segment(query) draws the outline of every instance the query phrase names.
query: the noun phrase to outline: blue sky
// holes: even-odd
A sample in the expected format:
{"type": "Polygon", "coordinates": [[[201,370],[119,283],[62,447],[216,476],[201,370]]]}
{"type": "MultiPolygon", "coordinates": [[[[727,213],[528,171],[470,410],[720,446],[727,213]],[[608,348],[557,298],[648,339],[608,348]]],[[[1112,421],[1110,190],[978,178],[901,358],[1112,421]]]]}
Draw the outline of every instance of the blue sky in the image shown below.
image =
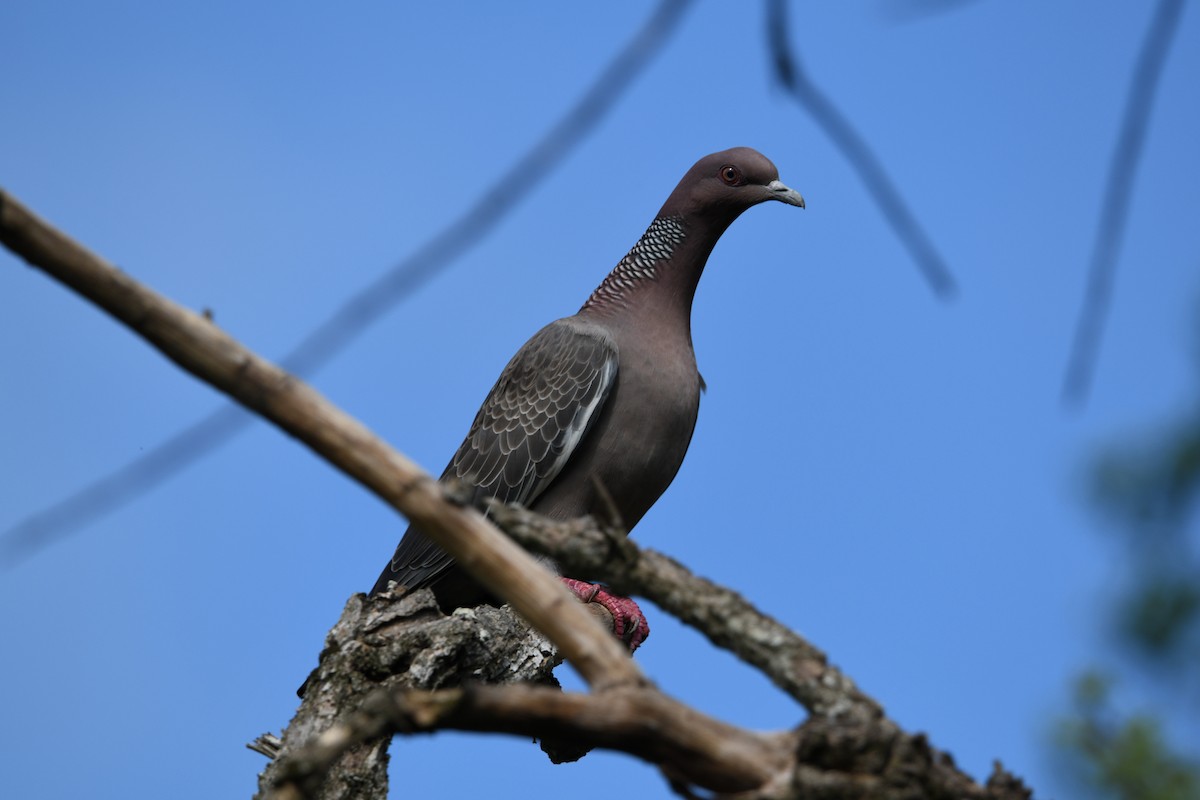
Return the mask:
{"type": "MultiPolygon", "coordinates": [[[[839,151],[768,79],[759,5],[701,4],[609,117],[486,241],[398,307],[312,380],[319,389],[430,470],[441,469],[508,356],[545,321],[572,313],[642,231],[683,172],[701,155],[738,144],[758,147],[809,201],[805,212],[774,204],[747,212],[717,246],[696,298],[693,337],[708,389],[690,454],[674,484],[634,535],[739,592],[815,641],[908,729],[924,731],[978,777],[998,758],[1048,796],[1069,796],[1047,757],[1047,730],[1073,676],[1106,646],[1101,614],[1119,576],[1118,549],[1086,502],[1087,463],[1107,443],[1130,440],[1187,407],[1196,390],[1191,334],[1200,286],[1199,16],[1185,12],[1149,133],[1092,397],[1082,412],[1064,410],[1058,395],[1131,64],[1149,20],[1150,3],[972,2],[956,12],[900,23],[887,11],[905,4],[876,1],[794,7],[791,33],[811,74],[867,137],[954,270],[962,292],[950,305],[934,299],[839,151]]],[[[648,13],[641,4],[203,4],[41,2],[0,8],[0,185],[136,277],[188,307],[212,309],[219,324],[263,355],[276,359],[357,289],[410,253],[480,193],[569,106],[648,13]]],[[[387,508],[275,430],[260,424],[145,498],[0,574],[2,796],[11,797],[247,797],[264,762],[242,744],[290,719],[299,685],[349,594],[369,588],[405,526],[387,508]]],[[[0,529],[141,454],[224,401],[86,303],[0,251],[0,529]]],[[[624,757],[594,754],[575,766],[553,767],[525,740],[441,734],[392,746],[395,796],[514,797],[579,788],[669,797],[654,770],[624,757]]],[[[665,690],[721,718],[758,729],[793,726],[802,712],[757,675],[650,607],[653,635],[637,659],[665,690]]]]}

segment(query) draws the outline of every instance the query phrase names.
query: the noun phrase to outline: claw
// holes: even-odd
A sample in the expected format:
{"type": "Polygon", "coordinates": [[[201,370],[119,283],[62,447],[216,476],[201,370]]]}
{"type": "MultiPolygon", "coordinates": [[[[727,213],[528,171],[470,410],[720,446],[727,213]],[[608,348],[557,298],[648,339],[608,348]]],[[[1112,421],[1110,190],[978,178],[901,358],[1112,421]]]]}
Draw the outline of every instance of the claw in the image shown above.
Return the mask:
{"type": "Polygon", "coordinates": [[[631,599],[611,594],[600,585],[574,579],[563,577],[562,582],[584,603],[594,602],[603,606],[612,615],[615,636],[620,639],[633,653],[649,635],[649,627],[639,606],[631,599]]]}
{"type": "Polygon", "coordinates": [[[636,648],[632,643],[635,636],[641,628],[641,626],[635,618],[630,624],[622,637],[621,637],[624,644],[632,650],[636,648]]]}

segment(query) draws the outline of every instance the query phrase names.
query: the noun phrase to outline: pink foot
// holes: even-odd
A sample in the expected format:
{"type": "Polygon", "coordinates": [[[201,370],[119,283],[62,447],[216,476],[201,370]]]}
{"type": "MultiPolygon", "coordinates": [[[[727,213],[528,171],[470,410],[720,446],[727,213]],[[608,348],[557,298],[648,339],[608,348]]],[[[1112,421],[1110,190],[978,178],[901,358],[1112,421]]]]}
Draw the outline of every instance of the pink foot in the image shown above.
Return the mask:
{"type": "Polygon", "coordinates": [[[597,602],[610,612],[614,621],[614,634],[628,646],[631,652],[635,651],[649,635],[649,627],[645,617],[636,602],[631,599],[609,593],[600,585],[565,577],[561,577],[562,582],[584,603],[597,602]]]}

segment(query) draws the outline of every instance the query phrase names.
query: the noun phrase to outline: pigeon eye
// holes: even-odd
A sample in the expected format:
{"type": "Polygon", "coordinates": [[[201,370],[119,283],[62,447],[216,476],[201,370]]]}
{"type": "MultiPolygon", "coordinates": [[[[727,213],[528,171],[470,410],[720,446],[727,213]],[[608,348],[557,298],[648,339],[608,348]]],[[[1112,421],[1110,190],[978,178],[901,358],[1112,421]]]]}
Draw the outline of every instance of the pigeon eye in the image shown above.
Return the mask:
{"type": "Polygon", "coordinates": [[[725,165],[720,169],[719,174],[723,182],[731,186],[739,185],[742,181],[742,173],[738,168],[732,165],[725,165]]]}

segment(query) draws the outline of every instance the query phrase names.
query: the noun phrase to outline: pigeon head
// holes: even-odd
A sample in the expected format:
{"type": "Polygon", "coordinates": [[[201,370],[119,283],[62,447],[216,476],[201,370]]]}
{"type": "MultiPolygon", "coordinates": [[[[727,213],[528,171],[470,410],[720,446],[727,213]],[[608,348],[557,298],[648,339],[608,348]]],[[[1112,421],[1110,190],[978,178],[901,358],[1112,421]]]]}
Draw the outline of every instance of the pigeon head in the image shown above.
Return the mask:
{"type": "Polygon", "coordinates": [[[690,168],[670,195],[645,233],[594,292],[582,308],[584,312],[601,314],[634,307],[660,314],[666,305],[682,311],[685,321],[690,313],[692,298],[708,258],[722,234],[746,209],[769,200],[774,200],[803,208],[805,203],[801,195],[780,182],[775,164],[751,148],[739,147],[707,155],[690,168]]]}
{"type": "Polygon", "coordinates": [[[678,216],[686,219],[709,218],[722,230],[748,208],[769,200],[775,200],[803,208],[805,204],[803,197],[780,181],[777,168],[770,160],[752,148],[738,147],[709,155],[699,160],[685,175],[659,212],[659,217],[678,216]]]}

